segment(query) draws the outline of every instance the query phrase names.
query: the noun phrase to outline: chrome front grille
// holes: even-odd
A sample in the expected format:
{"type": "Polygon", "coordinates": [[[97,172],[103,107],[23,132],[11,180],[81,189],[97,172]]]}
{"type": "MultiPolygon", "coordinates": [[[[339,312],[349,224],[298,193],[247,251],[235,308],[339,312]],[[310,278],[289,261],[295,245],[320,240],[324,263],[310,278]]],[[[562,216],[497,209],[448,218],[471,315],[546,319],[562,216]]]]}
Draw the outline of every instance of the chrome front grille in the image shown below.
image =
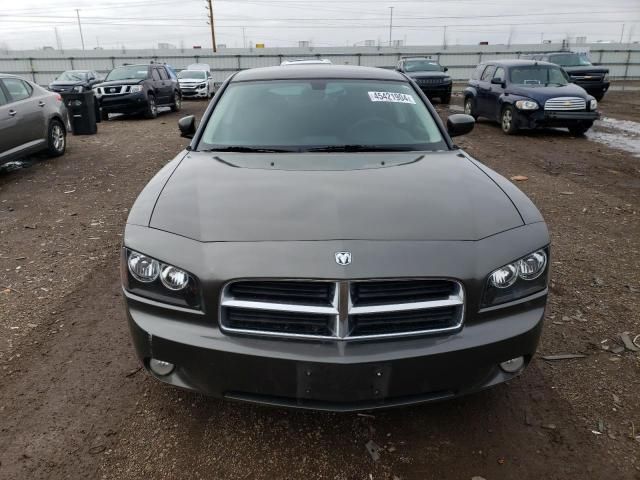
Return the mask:
{"type": "Polygon", "coordinates": [[[545,110],[561,111],[565,111],[586,110],[586,102],[584,99],[577,97],[556,97],[546,101],[544,107],[545,110]]]}
{"type": "Polygon", "coordinates": [[[130,92],[132,85],[115,85],[117,86],[96,87],[95,89],[99,95],[103,95],[107,96],[112,95],[118,95],[128,93],[130,92]]]}
{"type": "Polygon", "coordinates": [[[223,288],[220,305],[220,324],[223,332],[297,338],[343,340],[358,340],[442,333],[458,330],[462,326],[464,313],[464,289],[459,282],[441,279],[404,279],[396,280],[319,281],[307,280],[252,280],[231,282],[223,288]]]}

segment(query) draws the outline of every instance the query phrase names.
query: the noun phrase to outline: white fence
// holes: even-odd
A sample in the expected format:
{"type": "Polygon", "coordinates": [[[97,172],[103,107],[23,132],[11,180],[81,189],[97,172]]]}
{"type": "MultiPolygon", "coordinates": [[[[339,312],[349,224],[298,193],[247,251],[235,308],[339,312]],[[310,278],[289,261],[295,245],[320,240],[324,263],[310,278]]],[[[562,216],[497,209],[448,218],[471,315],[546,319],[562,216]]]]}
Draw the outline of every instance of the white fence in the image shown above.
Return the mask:
{"type": "MultiPolygon", "coordinates": [[[[152,62],[167,63],[179,70],[193,63],[208,63],[211,67],[216,82],[221,82],[236,70],[275,65],[288,58],[328,58],[334,63],[390,68],[394,67],[400,57],[411,56],[432,55],[448,68],[453,80],[465,80],[469,78],[476,65],[483,61],[501,58],[517,58],[527,53],[559,50],[562,46],[558,44],[533,45],[475,45],[443,47],[439,46],[410,46],[397,48],[381,47],[307,48],[225,49],[214,54],[211,49],[127,50],[56,51],[52,50],[16,51],[0,52],[0,72],[21,75],[44,85],[49,83],[62,71],[73,69],[91,69],[105,74],[115,67],[127,63],[146,63],[152,62]]],[[[592,44],[580,46],[590,48],[590,57],[593,62],[609,68],[611,79],[640,79],[640,44],[592,44]]]]}

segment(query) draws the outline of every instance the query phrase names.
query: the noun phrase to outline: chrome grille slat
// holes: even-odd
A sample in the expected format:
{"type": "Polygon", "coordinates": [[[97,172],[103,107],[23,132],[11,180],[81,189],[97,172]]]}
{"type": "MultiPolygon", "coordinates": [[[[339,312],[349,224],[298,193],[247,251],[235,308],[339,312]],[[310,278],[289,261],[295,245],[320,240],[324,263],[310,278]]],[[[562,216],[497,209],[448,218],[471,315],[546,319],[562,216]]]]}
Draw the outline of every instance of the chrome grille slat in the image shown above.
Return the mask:
{"type": "Polygon", "coordinates": [[[464,290],[460,282],[437,279],[404,279],[400,280],[380,280],[330,281],[295,280],[236,281],[223,286],[220,304],[220,325],[223,332],[297,338],[344,340],[359,340],[452,332],[462,327],[464,313],[464,290]],[[299,303],[307,294],[308,303],[299,303]],[[364,297],[353,293],[365,292],[364,297]],[[318,298],[325,295],[319,305],[318,298]]]}
{"type": "Polygon", "coordinates": [[[552,98],[546,101],[544,107],[545,110],[556,111],[567,111],[582,110],[586,110],[586,100],[578,97],[555,97],[557,98],[552,98]]]}

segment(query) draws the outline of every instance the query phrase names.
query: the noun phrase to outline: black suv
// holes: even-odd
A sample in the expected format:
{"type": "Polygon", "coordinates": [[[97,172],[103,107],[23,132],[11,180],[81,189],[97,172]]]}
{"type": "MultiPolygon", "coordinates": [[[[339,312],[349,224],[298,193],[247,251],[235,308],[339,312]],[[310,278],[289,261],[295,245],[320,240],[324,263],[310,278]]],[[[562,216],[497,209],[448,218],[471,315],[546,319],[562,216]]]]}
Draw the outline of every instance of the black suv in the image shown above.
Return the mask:
{"type": "Polygon", "coordinates": [[[586,93],[584,89],[569,82],[566,72],[556,64],[527,60],[498,60],[481,64],[476,69],[464,93],[465,98],[464,105],[465,113],[476,118],[481,116],[500,122],[503,132],[507,134],[513,134],[519,129],[542,127],[565,127],[574,135],[583,135],[599,116],[597,109],[597,100],[586,93]]]}
{"type": "Polygon", "coordinates": [[[402,72],[415,81],[418,86],[429,98],[438,97],[442,103],[449,104],[451,95],[452,85],[452,81],[450,76],[445,74],[449,69],[441,65],[435,60],[428,57],[407,57],[400,60],[397,65],[396,70],[402,72]]]}
{"type": "Polygon", "coordinates": [[[94,92],[100,104],[103,119],[107,121],[109,113],[124,113],[129,114],[142,113],[148,118],[156,118],[159,106],[170,106],[172,111],[180,111],[182,96],[178,81],[168,72],[164,65],[156,64],[144,65],[126,65],[116,68],[109,73],[104,82],[94,86],[94,92]]]}
{"type": "Polygon", "coordinates": [[[62,73],[52,82],[48,86],[49,90],[60,93],[64,93],[71,92],[78,93],[91,90],[93,86],[103,81],[97,72],[90,70],[70,70],[62,73]]]}
{"type": "Polygon", "coordinates": [[[559,65],[567,72],[570,77],[572,82],[582,87],[599,101],[603,98],[610,85],[609,78],[609,70],[603,67],[595,66],[584,56],[573,52],[564,51],[562,52],[551,52],[523,55],[522,58],[545,61],[559,65]]]}

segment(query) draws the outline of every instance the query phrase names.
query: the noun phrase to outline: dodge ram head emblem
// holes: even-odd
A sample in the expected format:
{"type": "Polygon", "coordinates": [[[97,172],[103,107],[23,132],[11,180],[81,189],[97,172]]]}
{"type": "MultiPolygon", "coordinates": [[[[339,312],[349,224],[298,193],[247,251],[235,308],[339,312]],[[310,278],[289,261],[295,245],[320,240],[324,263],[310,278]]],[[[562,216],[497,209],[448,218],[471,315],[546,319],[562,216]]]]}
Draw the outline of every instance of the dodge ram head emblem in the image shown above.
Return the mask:
{"type": "Polygon", "coordinates": [[[350,264],[352,260],[352,256],[351,252],[345,251],[341,252],[336,252],[335,255],[335,260],[338,265],[345,266],[350,264]]]}

